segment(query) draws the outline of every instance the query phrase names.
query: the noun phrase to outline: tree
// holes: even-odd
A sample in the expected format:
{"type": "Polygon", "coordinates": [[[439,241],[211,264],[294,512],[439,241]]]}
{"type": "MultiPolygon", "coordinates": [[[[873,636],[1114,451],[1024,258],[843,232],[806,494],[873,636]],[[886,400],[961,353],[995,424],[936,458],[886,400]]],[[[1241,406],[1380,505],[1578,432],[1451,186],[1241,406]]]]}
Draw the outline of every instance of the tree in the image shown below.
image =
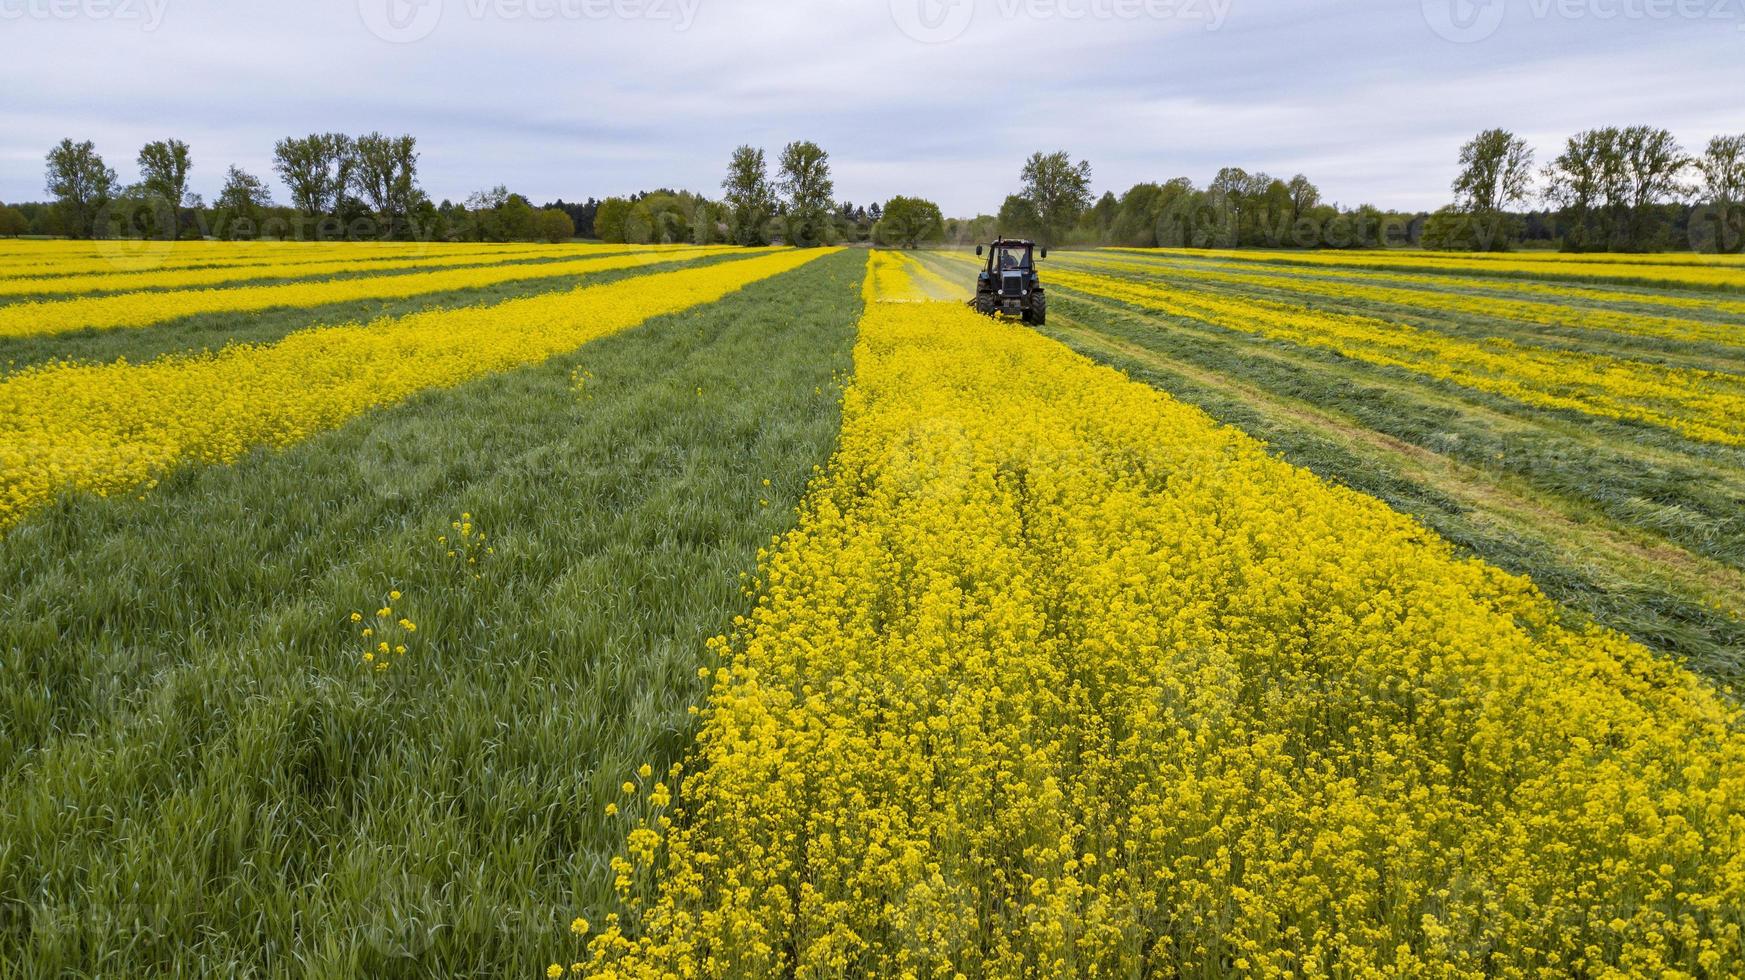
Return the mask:
{"type": "Polygon", "coordinates": [[[711,245],[722,241],[721,228],[729,217],[726,208],[721,204],[705,200],[699,200],[692,223],[692,243],[699,245],[711,245]]]}
{"type": "Polygon", "coordinates": [[[610,243],[624,243],[625,223],[632,205],[624,198],[610,197],[599,203],[595,218],[595,231],[600,240],[610,243]]]}
{"type": "Polygon", "coordinates": [[[1610,205],[1622,191],[1617,146],[1619,133],[1614,127],[1581,132],[1568,138],[1563,151],[1545,170],[1548,198],[1559,207],[1564,220],[1564,247],[1575,251],[1609,247],[1612,239],[1610,205]]]}
{"type": "Polygon", "coordinates": [[[896,196],[883,206],[883,217],[875,228],[875,238],[882,243],[890,243],[913,249],[922,242],[939,240],[944,235],[944,220],[939,207],[933,202],[918,198],[896,196]]]}
{"type": "Polygon", "coordinates": [[[1291,219],[1293,226],[1298,223],[1321,202],[1321,196],[1317,187],[1304,175],[1299,173],[1291,178],[1287,186],[1290,197],[1291,219]]]}
{"type": "Polygon", "coordinates": [[[1085,219],[1088,223],[1093,234],[1093,240],[1099,244],[1105,242],[1119,212],[1119,202],[1112,191],[1107,191],[1085,215],[1085,219]]]}
{"type": "Polygon", "coordinates": [[[244,233],[244,224],[252,236],[261,226],[264,209],[273,206],[270,191],[261,179],[233,165],[228,168],[224,184],[215,203],[223,227],[228,228],[233,238],[244,233]]]}
{"type": "Polygon", "coordinates": [[[1702,195],[1706,202],[1718,206],[1745,204],[1745,134],[1729,136],[1718,136],[1711,139],[1703,156],[1694,162],[1703,179],[1702,195]]]}
{"type": "Polygon", "coordinates": [[[16,237],[27,233],[29,229],[29,219],[18,209],[13,207],[0,205],[0,237],[16,237]]]}
{"type": "Polygon", "coordinates": [[[1277,246],[1282,243],[1285,236],[1291,210],[1290,192],[1286,184],[1263,172],[1257,172],[1251,176],[1244,189],[1243,198],[1245,203],[1244,216],[1249,233],[1240,239],[1247,244],[1277,246]]]}
{"type": "Polygon", "coordinates": [[[1119,198],[1119,210],[1107,236],[1110,244],[1132,247],[1156,247],[1156,218],[1161,210],[1159,204],[1164,192],[1160,185],[1148,182],[1135,185],[1119,198]]]}
{"type": "Polygon", "coordinates": [[[1533,152],[1526,142],[1500,128],[1483,131],[1461,148],[1460,159],[1461,171],[1452,185],[1459,205],[1469,212],[1481,215],[1496,215],[1512,205],[1524,202],[1531,192],[1533,152]]]}
{"type": "Polygon", "coordinates": [[[1421,247],[1430,250],[1457,251],[1471,251],[1480,250],[1474,235],[1475,215],[1449,204],[1427,217],[1420,238],[1421,247]]]}
{"type": "Polygon", "coordinates": [[[724,204],[728,212],[729,237],[734,243],[744,246],[759,246],[769,244],[768,226],[776,207],[776,194],[768,178],[764,151],[745,144],[736,149],[731,157],[727,176],[722,185],[725,192],[724,204]]]}
{"type": "Polygon", "coordinates": [[[573,220],[567,212],[553,208],[546,208],[536,212],[534,216],[534,235],[539,239],[556,244],[571,241],[575,236],[575,228],[573,220]]]}
{"type": "Polygon", "coordinates": [[[495,242],[530,239],[535,236],[534,209],[524,196],[509,192],[505,186],[498,185],[488,190],[476,192],[468,197],[466,204],[467,233],[473,240],[495,242]]]}
{"type": "Polygon", "coordinates": [[[1656,208],[1664,201],[1688,196],[1692,190],[1681,181],[1683,174],[1693,163],[1668,130],[1644,126],[1632,126],[1619,131],[1617,144],[1619,171],[1622,183],[1626,248],[1636,251],[1646,251],[1661,247],[1663,230],[1656,220],[1656,208]]]}
{"type": "Polygon", "coordinates": [[[830,218],[834,188],[827,153],[816,144],[808,141],[791,142],[784,150],[781,158],[779,188],[785,196],[787,238],[790,245],[809,247],[824,243],[830,238],[830,218]]]}
{"type": "Polygon", "coordinates": [[[178,237],[180,211],[187,197],[187,184],[191,163],[188,144],[172,139],[148,143],[140,150],[137,161],[141,174],[141,185],[147,193],[168,202],[167,222],[169,226],[166,230],[171,239],[178,237]]]}
{"type": "Polygon", "coordinates": [[[692,242],[694,234],[693,227],[705,202],[698,194],[661,189],[639,195],[640,199],[632,210],[633,218],[627,218],[626,233],[642,235],[641,241],[675,244],[692,242]]]}
{"type": "Polygon", "coordinates": [[[1007,197],[1004,201],[997,217],[996,234],[1003,237],[1014,238],[1042,238],[1041,220],[1032,202],[1027,197],[1015,194],[1007,197]]]}
{"type": "Polygon", "coordinates": [[[372,209],[385,226],[387,237],[398,237],[404,219],[416,206],[422,194],[415,183],[418,157],[415,138],[409,135],[388,138],[377,131],[356,139],[354,149],[356,165],[350,178],[359,195],[372,209]]]}
{"type": "Polygon", "coordinates": [[[1533,151],[1525,142],[1506,130],[1498,128],[1483,131],[1462,147],[1459,160],[1461,170],[1452,184],[1458,208],[1475,218],[1469,225],[1475,250],[1504,249],[1513,233],[1515,222],[1506,215],[1507,208],[1524,202],[1531,193],[1533,151]]]}
{"type": "Polygon", "coordinates": [[[355,168],[355,148],[352,140],[343,134],[329,133],[281,140],[275,146],[275,169],[291,193],[291,205],[309,217],[336,214],[340,211],[355,168]]]}
{"type": "Polygon", "coordinates": [[[109,204],[116,188],[117,178],[115,171],[106,166],[90,141],[75,143],[70,139],[63,139],[46,157],[47,165],[45,175],[47,192],[56,198],[60,216],[68,234],[76,239],[95,235],[98,214],[109,204]]]}
{"type": "Polygon", "coordinates": [[[1710,247],[1717,251],[1745,251],[1745,134],[1731,136],[1718,136],[1711,139],[1703,156],[1695,164],[1703,178],[1702,197],[1710,209],[1703,217],[1703,224],[1713,225],[1701,238],[1693,228],[1692,242],[1699,247],[1710,247]]]}
{"type": "Polygon", "coordinates": [[[531,203],[522,195],[512,192],[497,210],[497,224],[502,240],[510,241],[531,239],[535,237],[535,213],[531,203]]]}
{"type": "Polygon", "coordinates": [[[1030,205],[1036,217],[1036,223],[1043,245],[1050,245],[1062,239],[1092,202],[1090,183],[1092,171],[1088,162],[1073,163],[1065,150],[1049,154],[1035,153],[1027,161],[1021,173],[1023,188],[1021,195],[1030,205]]]}

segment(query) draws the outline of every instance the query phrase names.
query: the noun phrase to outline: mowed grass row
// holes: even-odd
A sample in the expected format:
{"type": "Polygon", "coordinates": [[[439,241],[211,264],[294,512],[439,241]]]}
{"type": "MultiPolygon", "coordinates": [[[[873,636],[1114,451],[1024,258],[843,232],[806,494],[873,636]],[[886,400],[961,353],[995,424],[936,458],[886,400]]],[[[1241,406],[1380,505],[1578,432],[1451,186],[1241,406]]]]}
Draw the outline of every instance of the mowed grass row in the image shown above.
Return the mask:
{"type": "Polygon", "coordinates": [[[863,254],[837,253],[703,307],[661,318],[533,367],[418,396],[280,452],[255,452],[233,466],[184,468],[143,500],[69,498],[0,539],[1,679],[0,960],[19,976],[243,975],[297,977],[532,976],[567,928],[572,908],[609,901],[608,863],[625,831],[604,809],[642,764],[665,769],[688,745],[705,641],[750,607],[739,577],[788,522],[808,479],[832,447],[860,302],[863,254]],[[394,610],[418,625],[392,671],[372,671],[352,611],[371,617],[395,590],[394,610]],[[463,512],[495,551],[474,567],[447,556],[463,512]]]}
{"type": "MultiPolygon", "coordinates": [[[[1328,350],[1282,342],[1190,317],[1175,316],[1055,287],[1047,333],[1261,438],[1283,457],[1416,516],[1450,541],[1510,571],[1528,575],[1552,597],[1661,650],[1687,658],[1694,669],[1728,681],[1745,679],[1745,494],[1745,451],[1696,441],[1653,427],[1538,407],[1397,368],[1372,365],[1328,350]]],[[[961,256],[930,253],[925,262],[960,280],[971,266],[961,256]]]]}

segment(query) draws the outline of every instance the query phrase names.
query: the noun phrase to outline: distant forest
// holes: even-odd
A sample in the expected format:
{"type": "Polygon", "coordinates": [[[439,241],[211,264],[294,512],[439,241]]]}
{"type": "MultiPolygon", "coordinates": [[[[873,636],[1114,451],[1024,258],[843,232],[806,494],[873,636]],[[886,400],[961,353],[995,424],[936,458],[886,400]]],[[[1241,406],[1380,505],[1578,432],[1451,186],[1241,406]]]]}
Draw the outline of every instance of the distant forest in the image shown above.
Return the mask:
{"type": "Polygon", "coordinates": [[[230,165],[218,195],[209,202],[187,188],[194,161],[187,143],[172,139],[147,143],[136,155],[137,180],[124,184],[90,141],[64,140],[45,155],[45,201],[0,205],[0,236],[473,241],[594,239],[622,243],[964,245],[1000,236],[1032,238],[1053,246],[1332,248],[1414,247],[1453,250],[1497,250],[1531,247],[1580,251],[1745,251],[1745,134],[1713,137],[1700,154],[1688,152],[1666,129],[1634,126],[1589,130],[1569,137],[1550,161],[1539,166],[1534,148],[1505,129],[1486,130],[1461,147],[1451,203],[1435,212],[1403,212],[1326,202],[1313,180],[1224,167],[1203,187],[1184,177],[1094,194],[1092,165],[1063,151],[1031,155],[997,215],[945,219],[935,203],[908,195],[866,205],[837,199],[827,151],[812,142],[790,142],[771,165],[762,148],[736,148],[717,197],[669,187],[575,203],[561,199],[539,205],[501,185],[454,200],[433,201],[420,185],[415,136],[320,134],[282,139],[274,147],[274,171],[282,196],[262,177],[230,165]]]}

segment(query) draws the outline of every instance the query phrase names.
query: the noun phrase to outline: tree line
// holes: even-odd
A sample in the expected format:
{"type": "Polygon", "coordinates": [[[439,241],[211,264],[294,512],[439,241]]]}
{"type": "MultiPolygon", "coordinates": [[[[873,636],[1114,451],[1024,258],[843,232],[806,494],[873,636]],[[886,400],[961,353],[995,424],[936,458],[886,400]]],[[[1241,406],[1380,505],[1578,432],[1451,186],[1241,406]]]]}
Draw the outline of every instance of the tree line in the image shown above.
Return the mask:
{"type": "Polygon", "coordinates": [[[1092,189],[1093,168],[1062,150],[1029,156],[1019,172],[1019,190],[1005,198],[998,214],[946,221],[942,239],[953,244],[971,244],[1000,236],[1032,239],[1049,246],[1088,247],[1097,246],[1222,248],[1241,247],[1353,248],[1400,246],[1414,241],[1426,215],[1382,210],[1366,205],[1347,210],[1325,202],[1318,187],[1302,173],[1285,179],[1236,167],[1223,167],[1203,189],[1186,177],[1136,184],[1120,195],[1106,190],[1099,198],[1092,189]]]}
{"type": "Polygon", "coordinates": [[[419,185],[417,140],[409,135],[317,133],[276,142],[272,169],[287,198],[279,203],[269,182],[234,165],[228,168],[222,190],[210,205],[187,187],[194,163],[187,143],[174,139],[148,143],[138,154],[139,180],[125,185],[89,141],[64,140],[46,155],[45,184],[52,201],[0,208],[0,235],[155,238],[396,239],[480,241],[600,239],[609,242],[767,245],[778,241],[801,246],[874,241],[912,246],[941,237],[944,222],[936,204],[903,196],[870,207],[835,201],[829,154],[812,141],[796,141],[784,147],[772,178],[763,150],[744,145],[733,152],[720,201],[670,187],[573,204],[560,199],[540,208],[502,184],[470,195],[463,202],[433,202],[419,185]]]}
{"type": "Polygon", "coordinates": [[[1557,155],[1542,168],[1535,167],[1535,149],[1507,129],[1486,129],[1463,146],[1452,188],[1457,200],[1428,219],[1423,240],[1428,248],[1494,250],[1529,241],[1554,241],[1565,250],[1640,252],[1686,247],[1700,251],[1745,252],[1745,134],[1714,136],[1700,154],[1688,153],[1667,129],[1638,125],[1590,129],[1568,137],[1557,155]],[[1532,203],[1542,203],[1542,210],[1525,210],[1532,203]]]}
{"type": "Polygon", "coordinates": [[[289,197],[278,205],[266,181],[233,165],[211,206],[187,190],[192,161],[188,144],[174,139],[149,142],[137,153],[138,181],[123,185],[90,142],[64,140],[47,154],[46,186],[53,203],[0,207],[0,235],[39,234],[72,236],[565,241],[578,236],[613,242],[815,246],[867,242],[904,248],[939,242],[962,245],[1004,236],[1032,238],[1050,246],[1225,247],[1502,249],[1524,244],[1557,245],[1571,251],[1745,250],[1745,135],[1717,136],[1700,155],[1688,154],[1664,128],[1632,126],[1593,129],[1571,136],[1551,163],[1537,168],[1534,149],[1506,129],[1485,130],[1461,147],[1453,203],[1433,213],[1386,211],[1365,204],[1350,210],[1328,202],[1307,175],[1278,178],[1238,167],[1223,167],[1204,188],[1185,177],[1136,184],[1122,194],[1093,194],[1091,165],[1062,150],[1029,156],[998,214],[946,220],[935,202],[903,195],[865,207],[836,200],[829,153],[810,140],[788,143],[771,166],[765,150],[745,144],[731,152],[719,200],[673,188],[539,207],[501,185],[452,201],[433,202],[417,184],[418,148],[414,136],[319,134],[281,140],[274,147],[274,172],[289,197]]]}
{"type": "Polygon", "coordinates": [[[1688,154],[1668,130],[1646,126],[1596,128],[1570,137],[1550,164],[1536,169],[1532,147],[1504,129],[1483,131],[1461,148],[1453,203],[1433,213],[1382,210],[1366,204],[1349,210],[1326,202],[1316,184],[1300,173],[1287,180],[1237,167],[1223,167],[1203,189],[1186,177],[1136,184],[1123,194],[1093,195],[1091,165],[1063,151],[1032,154],[1020,172],[1020,190],[1006,198],[998,214],[945,221],[942,238],[956,245],[985,241],[998,235],[1031,238],[1052,246],[1371,248],[1386,247],[1487,250],[1531,243],[1578,251],[1645,251],[1686,248],[1702,251],[1745,252],[1745,134],[1712,138],[1701,154],[1688,154]]]}
{"type": "Polygon", "coordinates": [[[210,205],[188,187],[194,166],[189,145],[175,138],[147,143],[137,154],[138,181],[124,184],[90,141],[63,140],[46,155],[45,186],[51,201],[0,208],[0,235],[63,235],[69,237],[406,240],[508,241],[533,239],[565,242],[578,234],[569,206],[534,208],[526,198],[499,186],[470,195],[464,203],[433,202],[418,184],[419,153],[415,136],[374,133],[354,137],[337,132],[281,139],[274,146],[273,168],[288,197],[281,205],[266,180],[233,165],[228,168],[220,193],[210,205]]]}

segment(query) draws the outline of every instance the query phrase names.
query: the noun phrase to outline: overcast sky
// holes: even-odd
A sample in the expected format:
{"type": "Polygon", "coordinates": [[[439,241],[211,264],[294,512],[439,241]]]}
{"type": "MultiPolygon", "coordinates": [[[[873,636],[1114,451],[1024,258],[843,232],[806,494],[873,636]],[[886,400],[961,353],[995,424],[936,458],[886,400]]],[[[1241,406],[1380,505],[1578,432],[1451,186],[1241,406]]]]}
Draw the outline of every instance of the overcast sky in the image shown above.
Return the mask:
{"type": "Polygon", "coordinates": [[[1204,184],[1223,164],[1312,177],[1333,202],[1428,209],[1445,202],[1459,144],[1481,127],[1506,126],[1529,138],[1545,161],[1565,135],[1589,126],[1645,122],[1669,127],[1693,150],[1717,132],[1745,132],[1745,0],[780,0],[0,0],[0,201],[43,199],[43,154],[63,136],[92,140],[125,182],[136,178],[135,154],[145,140],[175,136],[193,145],[195,190],[211,198],[230,163],[270,178],[273,141],[314,131],[413,133],[420,140],[422,185],[437,200],[502,182],[539,203],[670,186],[715,193],[732,147],[812,138],[832,153],[838,198],[864,203],[902,193],[931,197],[956,216],[996,210],[1031,150],[1064,148],[1092,162],[1098,192],[1184,175],[1204,184]]]}

